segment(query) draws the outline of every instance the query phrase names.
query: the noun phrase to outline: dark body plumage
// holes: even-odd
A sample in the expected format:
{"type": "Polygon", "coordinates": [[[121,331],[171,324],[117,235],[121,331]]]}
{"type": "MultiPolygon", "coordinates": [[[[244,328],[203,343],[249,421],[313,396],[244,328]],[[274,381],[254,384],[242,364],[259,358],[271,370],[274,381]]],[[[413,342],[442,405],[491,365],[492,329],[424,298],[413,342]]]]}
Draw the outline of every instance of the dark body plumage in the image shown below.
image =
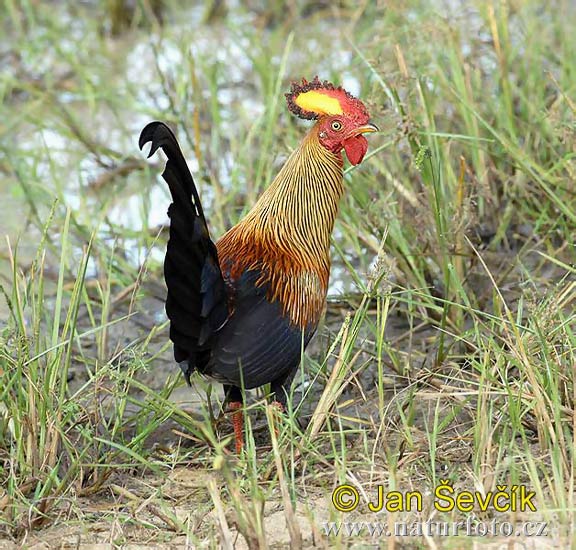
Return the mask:
{"type": "Polygon", "coordinates": [[[279,300],[270,301],[270,283],[259,284],[262,278],[262,270],[257,268],[245,270],[235,278],[231,272],[236,264],[225,260],[219,261],[217,248],[210,236],[197,191],[175,136],[167,126],[160,122],[151,122],[142,131],[139,142],[140,148],[151,141],[150,157],[158,148],[162,148],[168,159],[163,175],[169,186],[173,202],[169,207],[170,233],[164,265],[165,278],[168,290],[166,309],[170,322],[170,337],[174,344],[174,355],[188,382],[194,369],[226,385],[230,398],[237,400],[241,395],[239,388],[251,389],[270,383],[276,400],[285,405],[286,397],[282,387],[289,383],[300,361],[302,351],[314,333],[318,322],[312,322],[303,327],[293,324],[285,313],[279,300]]]}

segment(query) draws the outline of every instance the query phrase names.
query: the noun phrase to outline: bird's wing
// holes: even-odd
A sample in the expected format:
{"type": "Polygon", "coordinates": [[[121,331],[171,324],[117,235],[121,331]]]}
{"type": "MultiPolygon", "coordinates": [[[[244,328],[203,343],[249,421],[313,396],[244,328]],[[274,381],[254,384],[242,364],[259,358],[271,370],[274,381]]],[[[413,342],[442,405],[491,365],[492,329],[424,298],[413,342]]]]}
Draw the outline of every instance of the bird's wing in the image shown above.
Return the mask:
{"type": "Polygon", "coordinates": [[[174,344],[174,354],[177,362],[187,361],[190,368],[185,374],[189,377],[195,365],[198,352],[208,347],[215,332],[225,323],[229,313],[226,287],[219,265],[217,249],[210,237],[197,189],[175,136],[163,122],[151,122],[142,131],[139,141],[140,148],[151,141],[149,157],[161,147],[168,159],[162,176],[168,184],[173,201],[168,210],[170,221],[170,233],[164,265],[164,271],[168,292],[166,303],[166,311],[170,321],[170,338],[174,344]]]}
{"type": "Polygon", "coordinates": [[[224,327],[218,332],[216,343],[212,350],[212,355],[206,372],[220,381],[240,387],[251,389],[289,376],[299,364],[302,351],[312,336],[316,327],[308,327],[304,331],[293,325],[283,313],[281,304],[277,301],[271,302],[268,298],[266,285],[258,286],[259,271],[247,271],[236,281],[233,301],[234,309],[224,327]]]}

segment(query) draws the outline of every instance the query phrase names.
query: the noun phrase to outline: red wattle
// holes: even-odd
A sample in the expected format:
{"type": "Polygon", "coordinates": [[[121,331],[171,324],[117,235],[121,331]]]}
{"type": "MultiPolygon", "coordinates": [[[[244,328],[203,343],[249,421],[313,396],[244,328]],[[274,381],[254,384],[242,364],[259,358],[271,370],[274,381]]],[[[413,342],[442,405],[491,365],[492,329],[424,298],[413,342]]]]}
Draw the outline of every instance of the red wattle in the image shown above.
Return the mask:
{"type": "Polygon", "coordinates": [[[349,138],[343,141],[343,146],[346,153],[348,159],[352,165],[356,165],[360,163],[363,159],[367,151],[368,147],[368,143],[366,139],[363,135],[358,135],[349,138]]]}

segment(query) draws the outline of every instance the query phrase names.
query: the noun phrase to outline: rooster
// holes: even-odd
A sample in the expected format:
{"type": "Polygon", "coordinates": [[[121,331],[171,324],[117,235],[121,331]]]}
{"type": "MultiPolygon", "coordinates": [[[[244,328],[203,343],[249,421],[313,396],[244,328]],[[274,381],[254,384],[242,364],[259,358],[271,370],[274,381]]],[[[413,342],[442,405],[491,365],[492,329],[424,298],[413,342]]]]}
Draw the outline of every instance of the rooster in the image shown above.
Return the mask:
{"type": "Polygon", "coordinates": [[[174,355],[188,383],[195,370],[223,384],[228,408],[232,413],[236,450],[240,454],[243,444],[243,391],[271,383],[271,393],[281,409],[285,410],[289,388],[300,361],[301,354],[316,330],[325,305],[330,269],[330,240],[340,199],[343,193],[343,150],[351,164],[358,165],[367,153],[368,143],[363,134],[379,131],[370,121],[365,104],[342,88],[316,78],[293,84],[286,96],[289,110],[301,118],[317,121],[243,220],[229,230],[215,243],[211,239],[199,195],[175,136],[163,122],[151,122],[140,132],[139,147],[151,142],[148,158],[161,147],[168,159],[162,175],[169,187],[173,201],[168,210],[170,229],[164,268],[167,290],[166,310],[170,323],[170,338],[174,345],[174,355]]]}

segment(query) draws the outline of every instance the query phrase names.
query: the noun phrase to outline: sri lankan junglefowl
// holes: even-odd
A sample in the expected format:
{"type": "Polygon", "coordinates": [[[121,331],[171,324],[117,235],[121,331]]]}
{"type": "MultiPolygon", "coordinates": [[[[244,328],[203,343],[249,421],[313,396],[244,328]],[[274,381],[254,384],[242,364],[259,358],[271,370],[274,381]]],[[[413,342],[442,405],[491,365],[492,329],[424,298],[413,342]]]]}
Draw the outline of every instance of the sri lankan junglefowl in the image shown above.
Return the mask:
{"type": "Polygon", "coordinates": [[[151,122],[141,131],[139,148],[151,141],[149,157],[161,147],[168,159],[162,176],[168,184],[173,201],[168,210],[170,228],[164,268],[167,291],[166,310],[170,323],[170,338],[174,345],[174,356],[189,384],[191,374],[196,370],[224,384],[227,406],[231,410],[237,452],[241,452],[243,441],[243,391],[271,383],[271,394],[282,409],[286,407],[290,384],[300,362],[301,352],[315,332],[324,308],[330,272],[330,240],[340,199],[343,193],[343,151],[352,165],[360,164],[369,146],[364,134],[377,131],[377,127],[369,122],[369,115],[364,104],[342,88],[317,78],[293,84],[286,95],[289,111],[301,118],[317,121],[246,216],[214,243],[210,235],[198,192],[174,134],[163,122],[151,122]]]}

